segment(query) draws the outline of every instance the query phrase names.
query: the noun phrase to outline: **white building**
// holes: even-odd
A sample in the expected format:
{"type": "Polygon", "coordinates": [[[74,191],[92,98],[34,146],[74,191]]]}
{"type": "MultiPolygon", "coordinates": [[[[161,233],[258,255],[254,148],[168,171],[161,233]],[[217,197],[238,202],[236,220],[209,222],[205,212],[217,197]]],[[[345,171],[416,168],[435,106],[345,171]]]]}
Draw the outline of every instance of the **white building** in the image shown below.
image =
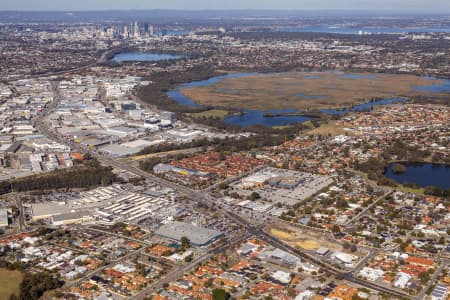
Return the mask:
{"type": "Polygon", "coordinates": [[[401,272],[399,272],[397,277],[396,280],[393,285],[397,288],[404,289],[407,285],[411,278],[412,278],[411,275],[401,272]]]}
{"type": "Polygon", "coordinates": [[[271,275],[272,278],[281,283],[288,285],[291,280],[291,273],[286,272],[279,270],[275,272],[271,275]]]}
{"type": "Polygon", "coordinates": [[[371,281],[375,281],[379,279],[380,277],[384,276],[384,271],[380,269],[376,269],[367,267],[365,267],[359,272],[359,276],[360,276],[365,279],[371,281]]]}

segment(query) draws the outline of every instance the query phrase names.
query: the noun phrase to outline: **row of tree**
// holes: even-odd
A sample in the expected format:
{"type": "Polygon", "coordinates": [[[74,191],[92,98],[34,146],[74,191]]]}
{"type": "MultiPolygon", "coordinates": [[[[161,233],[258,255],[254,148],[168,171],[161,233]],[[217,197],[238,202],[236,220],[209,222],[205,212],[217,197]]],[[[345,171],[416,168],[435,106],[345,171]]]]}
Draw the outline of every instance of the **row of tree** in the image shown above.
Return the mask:
{"type": "Polygon", "coordinates": [[[215,151],[222,152],[247,151],[257,148],[280,145],[285,141],[293,138],[295,133],[293,131],[291,134],[287,133],[283,134],[256,134],[248,137],[234,138],[230,138],[230,137],[223,139],[216,138],[211,140],[206,138],[193,141],[189,143],[177,144],[168,144],[152,146],[147,147],[138,153],[138,155],[143,155],[162,152],[192,148],[207,147],[212,147],[215,151]]]}
{"type": "Polygon", "coordinates": [[[39,191],[59,189],[82,188],[94,187],[104,185],[109,185],[114,182],[119,181],[119,178],[112,172],[112,168],[101,166],[99,162],[95,160],[89,160],[72,168],[57,170],[47,173],[29,176],[21,178],[7,180],[0,182],[0,194],[6,194],[12,192],[39,191]]]}

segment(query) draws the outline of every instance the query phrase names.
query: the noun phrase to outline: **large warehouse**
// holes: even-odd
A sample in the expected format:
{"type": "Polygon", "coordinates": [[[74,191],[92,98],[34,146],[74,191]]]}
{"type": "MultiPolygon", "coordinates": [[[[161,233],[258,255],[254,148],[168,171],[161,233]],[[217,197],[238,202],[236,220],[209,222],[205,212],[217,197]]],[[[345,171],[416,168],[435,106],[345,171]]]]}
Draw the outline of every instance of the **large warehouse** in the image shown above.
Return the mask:
{"type": "Polygon", "coordinates": [[[182,237],[187,237],[194,246],[202,246],[207,245],[223,236],[223,233],[218,231],[200,227],[195,226],[187,223],[179,222],[176,221],[172,223],[166,224],[160,227],[155,233],[159,235],[173,240],[180,241],[182,237]]]}

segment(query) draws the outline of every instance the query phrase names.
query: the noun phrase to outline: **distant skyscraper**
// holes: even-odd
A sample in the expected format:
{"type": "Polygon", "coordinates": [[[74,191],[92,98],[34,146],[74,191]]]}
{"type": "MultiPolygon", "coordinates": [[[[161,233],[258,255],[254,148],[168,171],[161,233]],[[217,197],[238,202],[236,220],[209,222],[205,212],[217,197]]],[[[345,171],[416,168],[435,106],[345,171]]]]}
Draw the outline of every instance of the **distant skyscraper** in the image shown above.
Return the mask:
{"type": "Polygon", "coordinates": [[[154,34],[154,28],[151,24],[148,29],[148,34],[151,36],[155,35],[154,34]]]}
{"type": "Polygon", "coordinates": [[[128,38],[129,36],[128,26],[126,24],[123,29],[123,36],[124,38],[128,38]]]}
{"type": "Polygon", "coordinates": [[[137,21],[135,21],[133,27],[132,26],[133,30],[133,37],[139,37],[139,27],[137,21]]]}
{"type": "Polygon", "coordinates": [[[153,26],[149,23],[145,23],[144,26],[144,32],[149,36],[155,35],[154,34],[154,30],[153,26]]]}

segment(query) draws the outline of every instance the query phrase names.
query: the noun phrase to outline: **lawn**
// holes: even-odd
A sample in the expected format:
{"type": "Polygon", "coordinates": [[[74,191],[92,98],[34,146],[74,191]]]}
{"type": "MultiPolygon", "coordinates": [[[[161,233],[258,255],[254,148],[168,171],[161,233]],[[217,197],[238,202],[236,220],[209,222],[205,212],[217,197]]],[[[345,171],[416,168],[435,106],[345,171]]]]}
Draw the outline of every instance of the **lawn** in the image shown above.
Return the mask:
{"type": "Polygon", "coordinates": [[[20,284],[22,280],[23,274],[19,271],[12,271],[7,269],[1,268],[0,269],[0,299],[9,299],[9,297],[13,294],[17,295],[18,297],[20,290],[20,284]]]}
{"type": "Polygon", "coordinates": [[[399,190],[401,190],[400,191],[413,194],[424,195],[424,189],[422,188],[414,188],[408,187],[401,185],[400,185],[395,188],[399,190]]]}

